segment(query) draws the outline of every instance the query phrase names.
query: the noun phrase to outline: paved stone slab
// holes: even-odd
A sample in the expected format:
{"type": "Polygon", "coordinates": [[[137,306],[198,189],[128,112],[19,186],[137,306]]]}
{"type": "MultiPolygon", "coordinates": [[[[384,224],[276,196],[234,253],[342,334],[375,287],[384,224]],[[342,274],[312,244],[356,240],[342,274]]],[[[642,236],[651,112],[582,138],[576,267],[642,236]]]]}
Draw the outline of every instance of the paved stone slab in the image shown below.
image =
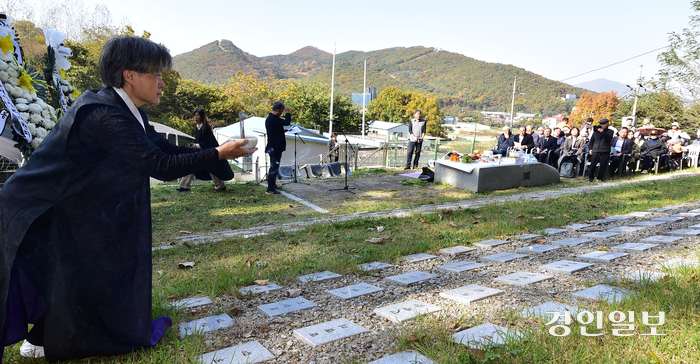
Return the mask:
{"type": "Polygon", "coordinates": [[[666,268],[669,269],[673,269],[683,267],[694,267],[700,265],[700,261],[699,263],[697,259],[673,259],[668,261],[661,264],[661,266],[666,268]]]}
{"type": "Polygon", "coordinates": [[[435,363],[424,356],[415,352],[405,351],[403,352],[397,353],[369,363],[367,364],[433,364],[435,363]]]}
{"type": "Polygon", "coordinates": [[[242,295],[251,294],[256,294],[278,290],[283,288],[275,283],[269,283],[265,285],[255,285],[243,287],[239,289],[239,290],[242,295]]]}
{"type": "Polygon", "coordinates": [[[594,264],[587,263],[564,260],[560,260],[546,265],[541,266],[540,268],[547,271],[558,273],[567,273],[569,274],[577,272],[587,268],[594,264]]]}
{"type": "Polygon", "coordinates": [[[591,238],[595,239],[608,238],[618,235],[619,235],[619,233],[611,232],[590,232],[592,233],[588,233],[581,236],[583,238],[591,238]]]}
{"type": "Polygon", "coordinates": [[[572,294],[573,297],[581,299],[594,300],[603,300],[611,303],[614,302],[620,302],[629,297],[629,291],[625,289],[616,288],[606,285],[599,285],[580,291],[576,292],[572,294]]]}
{"type": "Polygon", "coordinates": [[[387,306],[375,309],[374,312],[379,315],[395,323],[400,323],[414,318],[417,316],[442,311],[442,309],[438,306],[427,303],[417,300],[411,300],[387,306]]]}
{"type": "Polygon", "coordinates": [[[510,236],[507,238],[518,240],[531,240],[537,238],[542,237],[542,235],[534,234],[519,234],[521,235],[516,235],[510,236]]]}
{"type": "Polygon", "coordinates": [[[258,311],[265,314],[270,317],[278,316],[292,312],[315,307],[318,306],[313,302],[301,297],[294,298],[269,304],[258,306],[258,311]]]}
{"type": "Polygon", "coordinates": [[[505,283],[523,286],[534,283],[540,282],[546,280],[552,279],[553,277],[541,274],[532,273],[528,272],[518,272],[515,273],[495,278],[495,280],[505,283]]]}
{"type": "Polygon", "coordinates": [[[474,284],[442,292],[438,295],[442,297],[454,300],[464,304],[467,304],[494,296],[500,294],[504,293],[504,291],[474,284]]]}
{"type": "Polygon", "coordinates": [[[652,208],[648,209],[648,211],[653,212],[665,212],[676,209],[674,208],[667,208],[664,207],[660,208],[652,208]]]}
{"type": "Polygon", "coordinates": [[[574,223],[572,224],[566,225],[565,228],[576,230],[582,229],[587,227],[594,226],[593,224],[578,223],[574,223]]]}
{"type": "Polygon", "coordinates": [[[616,220],[608,219],[597,219],[593,220],[588,221],[593,224],[605,224],[614,222],[616,220]]]}
{"type": "Polygon", "coordinates": [[[203,354],[198,359],[198,363],[203,364],[251,364],[264,362],[275,358],[275,356],[264,347],[258,341],[254,341],[243,344],[203,354]]]}
{"type": "Polygon", "coordinates": [[[630,225],[633,226],[639,226],[644,227],[661,225],[669,222],[667,221],[642,221],[630,225]]]}
{"type": "Polygon", "coordinates": [[[688,229],[700,229],[700,224],[696,224],[694,225],[688,226],[688,229]]]}
{"type": "Polygon", "coordinates": [[[552,244],[562,246],[574,246],[593,241],[591,239],[573,238],[566,238],[568,239],[564,239],[552,242],[552,244]]]}
{"type": "Polygon", "coordinates": [[[360,283],[358,284],[349,286],[332,290],[327,290],[326,292],[332,295],[342,299],[349,299],[376,292],[383,290],[382,288],[374,286],[370,284],[364,283],[360,283]]]}
{"type": "Polygon", "coordinates": [[[298,277],[300,281],[305,282],[314,282],[328,280],[337,278],[342,277],[342,275],[328,271],[319,272],[305,275],[303,275],[298,277]]]}
{"type": "Polygon", "coordinates": [[[598,261],[608,262],[628,255],[630,254],[624,253],[613,252],[607,251],[596,251],[578,256],[577,259],[587,261],[600,262],[598,261]]]}
{"type": "Polygon", "coordinates": [[[675,242],[675,241],[683,239],[685,237],[672,236],[654,235],[641,240],[640,242],[645,243],[665,243],[663,244],[671,243],[675,242]]]}
{"type": "Polygon", "coordinates": [[[527,255],[511,253],[498,253],[496,254],[481,257],[480,259],[485,261],[497,263],[503,263],[511,261],[517,259],[529,257],[527,255]]]}
{"type": "Polygon", "coordinates": [[[560,249],[560,246],[555,246],[539,244],[538,244],[522,248],[517,251],[524,253],[542,253],[557,249],[560,249]]]}
{"type": "Polygon", "coordinates": [[[623,233],[639,231],[644,229],[644,227],[640,226],[622,226],[614,228],[613,228],[607,231],[610,232],[614,232],[623,233]]]}
{"type": "Polygon", "coordinates": [[[642,252],[660,246],[656,244],[642,243],[625,243],[615,246],[611,247],[611,249],[616,251],[637,252],[642,252]]]}
{"type": "Polygon", "coordinates": [[[614,215],[606,217],[606,219],[617,220],[625,220],[634,218],[634,216],[628,215],[614,215]]]}
{"type": "Polygon", "coordinates": [[[452,246],[454,247],[445,248],[441,248],[438,253],[441,254],[448,255],[453,257],[465,254],[476,250],[476,248],[472,248],[463,246],[452,246]]]}
{"type": "Polygon", "coordinates": [[[566,232],[568,231],[567,229],[549,228],[548,228],[544,230],[544,233],[547,235],[553,235],[566,232]]]}
{"type": "Polygon", "coordinates": [[[387,263],[376,261],[378,262],[365,263],[358,266],[361,270],[365,271],[369,271],[385,269],[386,268],[393,267],[393,265],[387,263]]]}
{"type": "Polygon", "coordinates": [[[408,255],[401,258],[405,261],[409,263],[415,263],[430,260],[437,258],[437,256],[423,253],[419,253],[419,254],[408,255]]]}
{"type": "Polygon", "coordinates": [[[418,271],[402,274],[393,276],[385,278],[388,282],[392,283],[406,286],[426,281],[430,279],[436,278],[439,276],[429,273],[418,271]]]}
{"type": "Polygon", "coordinates": [[[663,217],[659,217],[651,220],[651,221],[655,221],[672,222],[679,221],[685,219],[685,217],[679,216],[667,216],[663,217]]]}
{"type": "Polygon", "coordinates": [[[666,205],[668,206],[666,206],[662,207],[668,210],[671,210],[678,209],[684,206],[680,205],[666,205]]]}
{"type": "Polygon", "coordinates": [[[635,212],[629,213],[630,216],[640,217],[644,217],[648,216],[652,214],[651,212],[642,211],[639,211],[635,212]]]}
{"type": "Polygon", "coordinates": [[[700,209],[694,209],[687,212],[696,213],[700,213],[700,209]]]}
{"type": "Polygon", "coordinates": [[[489,323],[484,323],[484,324],[459,332],[453,335],[453,338],[455,342],[474,348],[484,348],[495,345],[503,345],[508,340],[516,339],[522,336],[520,332],[489,323]]]}
{"type": "Polygon", "coordinates": [[[480,263],[469,261],[462,261],[458,262],[449,264],[437,267],[438,270],[450,273],[459,273],[483,267],[486,265],[480,263]]]}
{"type": "Polygon", "coordinates": [[[334,320],[315,325],[294,330],[292,335],[311,346],[314,347],[363,333],[370,331],[363,327],[352,322],[344,318],[334,320]]]}
{"type": "Polygon", "coordinates": [[[507,244],[511,243],[509,241],[493,239],[488,239],[490,240],[486,240],[475,243],[474,245],[479,248],[485,249],[489,249],[500,245],[507,244]]]}
{"type": "Polygon", "coordinates": [[[653,282],[658,280],[668,275],[665,273],[656,272],[643,270],[639,270],[632,273],[626,274],[619,278],[630,279],[638,283],[642,281],[648,281],[653,282]]]}
{"type": "Polygon", "coordinates": [[[700,230],[696,229],[676,229],[678,230],[674,230],[666,232],[666,234],[678,236],[695,236],[700,235],[700,230]]]}
{"type": "Polygon", "coordinates": [[[173,307],[181,309],[199,307],[213,303],[209,297],[204,296],[202,297],[193,297],[177,301],[172,302],[171,304],[173,307]]]}
{"type": "Polygon", "coordinates": [[[693,218],[700,216],[700,213],[694,212],[686,212],[682,213],[678,213],[670,216],[674,217],[678,217],[693,218]]]}
{"type": "Polygon", "coordinates": [[[235,322],[226,314],[222,314],[215,316],[202,318],[200,319],[187,322],[180,324],[180,334],[181,338],[196,333],[203,333],[230,326],[235,322]]]}
{"type": "MultiPolygon", "coordinates": [[[[531,308],[526,308],[521,311],[520,315],[524,317],[535,317],[544,318],[548,323],[554,316],[554,312],[559,313],[559,317],[566,314],[566,311],[569,311],[574,321],[579,309],[573,306],[551,301],[542,304],[531,308]]],[[[557,323],[563,323],[565,319],[560,319],[557,323]]]]}

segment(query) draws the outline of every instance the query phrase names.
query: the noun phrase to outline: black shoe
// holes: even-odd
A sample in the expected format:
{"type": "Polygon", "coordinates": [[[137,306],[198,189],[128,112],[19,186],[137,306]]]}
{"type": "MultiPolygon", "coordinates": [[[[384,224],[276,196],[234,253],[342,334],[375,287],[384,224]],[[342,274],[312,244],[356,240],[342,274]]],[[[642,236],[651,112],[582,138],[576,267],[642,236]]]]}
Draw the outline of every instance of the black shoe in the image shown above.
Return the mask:
{"type": "Polygon", "coordinates": [[[593,183],[594,181],[589,179],[588,181],[589,183],[593,183]]]}
{"type": "Polygon", "coordinates": [[[266,194],[275,195],[281,194],[282,193],[276,190],[274,191],[266,191],[266,194]]]}
{"type": "Polygon", "coordinates": [[[410,170],[411,169],[410,166],[407,166],[403,169],[406,170],[410,170]]]}
{"type": "Polygon", "coordinates": [[[283,186],[279,185],[278,185],[275,186],[276,190],[282,191],[283,189],[284,191],[283,186]]]}
{"type": "Polygon", "coordinates": [[[190,189],[182,188],[177,188],[176,191],[181,192],[186,192],[190,191],[190,189]]]}
{"type": "Polygon", "coordinates": [[[224,187],[220,189],[214,188],[215,191],[224,191],[226,190],[226,186],[224,186],[224,187]]]}

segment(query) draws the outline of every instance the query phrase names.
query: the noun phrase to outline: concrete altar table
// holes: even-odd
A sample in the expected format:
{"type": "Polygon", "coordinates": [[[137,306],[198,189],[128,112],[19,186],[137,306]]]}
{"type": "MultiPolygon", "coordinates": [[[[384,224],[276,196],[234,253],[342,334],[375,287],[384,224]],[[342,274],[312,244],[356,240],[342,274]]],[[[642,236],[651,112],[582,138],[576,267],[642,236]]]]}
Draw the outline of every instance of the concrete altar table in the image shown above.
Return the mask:
{"type": "Polygon", "coordinates": [[[558,170],[547,164],[539,163],[521,164],[505,163],[499,164],[478,162],[474,163],[465,163],[438,159],[435,163],[435,180],[449,184],[455,187],[476,192],[498,190],[526,186],[533,186],[560,182],[558,170]]]}

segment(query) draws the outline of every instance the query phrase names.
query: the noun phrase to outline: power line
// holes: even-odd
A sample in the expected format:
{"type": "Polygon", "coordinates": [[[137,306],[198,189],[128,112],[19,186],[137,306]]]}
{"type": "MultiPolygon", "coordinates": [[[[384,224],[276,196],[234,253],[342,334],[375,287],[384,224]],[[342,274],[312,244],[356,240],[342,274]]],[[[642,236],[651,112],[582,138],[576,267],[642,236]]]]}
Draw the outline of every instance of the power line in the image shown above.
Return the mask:
{"type": "Polygon", "coordinates": [[[670,45],[666,45],[668,46],[661,47],[641,54],[621,61],[614,63],[586,72],[567,78],[561,80],[558,82],[563,82],[567,80],[571,79],[584,75],[604,69],[618,64],[623,63],[636,58],[664,49],[670,47],[670,45]]]}

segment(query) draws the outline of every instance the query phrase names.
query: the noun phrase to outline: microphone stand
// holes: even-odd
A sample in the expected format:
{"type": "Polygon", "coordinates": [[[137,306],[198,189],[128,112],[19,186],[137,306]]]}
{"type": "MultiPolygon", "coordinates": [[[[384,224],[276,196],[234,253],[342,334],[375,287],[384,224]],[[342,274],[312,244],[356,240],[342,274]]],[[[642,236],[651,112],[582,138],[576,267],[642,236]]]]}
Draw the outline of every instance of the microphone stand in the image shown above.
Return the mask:
{"type": "Polygon", "coordinates": [[[343,188],[335,189],[329,189],[329,191],[334,191],[343,190],[354,194],[356,193],[350,190],[352,189],[356,189],[353,187],[349,187],[348,184],[349,164],[348,163],[348,149],[349,141],[347,137],[342,129],[340,129],[341,134],[342,134],[345,139],[345,165],[347,168],[345,172],[344,181],[344,186],[343,188]]]}
{"type": "Polygon", "coordinates": [[[292,183],[298,183],[302,184],[309,185],[309,183],[299,182],[297,178],[297,174],[296,173],[298,169],[297,160],[297,139],[298,137],[300,141],[305,144],[305,142],[299,137],[298,133],[294,133],[295,138],[294,139],[294,164],[293,177],[293,181],[284,183],[281,185],[284,185],[292,183]]]}

